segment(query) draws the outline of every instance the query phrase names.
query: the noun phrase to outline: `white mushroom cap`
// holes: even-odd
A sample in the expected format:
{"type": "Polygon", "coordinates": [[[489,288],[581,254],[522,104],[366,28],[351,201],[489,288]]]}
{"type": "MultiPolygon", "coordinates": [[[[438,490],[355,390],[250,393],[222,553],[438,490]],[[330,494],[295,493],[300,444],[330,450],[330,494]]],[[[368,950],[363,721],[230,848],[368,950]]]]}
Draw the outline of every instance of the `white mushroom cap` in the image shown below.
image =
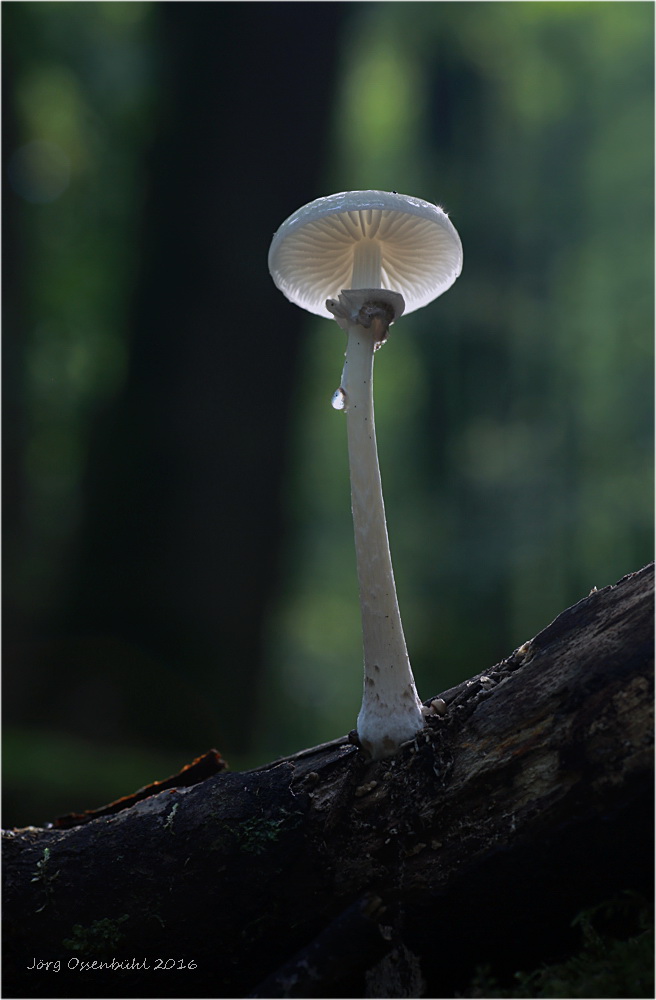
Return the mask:
{"type": "Polygon", "coordinates": [[[346,192],[315,200],[292,214],[275,233],[269,252],[269,268],[275,284],[289,300],[315,314],[330,318],[325,299],[337,297],[342,288],[384,288],[400,293],[405,301],[405,314],[427,304],[448,289],[459,275],[462,267],[462,246],[457,232],[442,208],[417,198],[389,192],[371,190],[346,192]]]}

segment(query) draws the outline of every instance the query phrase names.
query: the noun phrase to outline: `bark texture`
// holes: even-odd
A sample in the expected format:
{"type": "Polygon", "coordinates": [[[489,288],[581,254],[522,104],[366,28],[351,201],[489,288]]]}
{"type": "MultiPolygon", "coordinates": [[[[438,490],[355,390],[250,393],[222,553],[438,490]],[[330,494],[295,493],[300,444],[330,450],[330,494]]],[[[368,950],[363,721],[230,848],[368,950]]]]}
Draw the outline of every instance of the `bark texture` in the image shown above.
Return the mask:
{"type": "Polygon", "coordinates": [[[561,930],[579,910],[626,888],[651,894],[652,840],[652,756],[653,570],[650,566],[580,601],[507,659],[441,695],[448,708],[393,759],[370,764],[346,737],[246,773],[219,773],[193,786],[166,789],[115,813],[66,830],[27,828],[5,836],[5,997],[230,997],[449,996],[464,987],[476,965],[491,961],[497,971],[556,958],[569,943],[561,930]],[[46,971],[38,962],[60,962],[46,971]]]}

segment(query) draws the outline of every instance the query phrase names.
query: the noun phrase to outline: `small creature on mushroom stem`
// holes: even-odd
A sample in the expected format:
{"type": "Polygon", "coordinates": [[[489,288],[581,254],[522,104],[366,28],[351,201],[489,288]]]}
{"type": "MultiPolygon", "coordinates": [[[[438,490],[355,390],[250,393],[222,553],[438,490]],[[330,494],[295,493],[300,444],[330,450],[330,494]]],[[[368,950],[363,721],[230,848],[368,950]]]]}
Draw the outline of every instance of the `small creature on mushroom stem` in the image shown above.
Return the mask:
{"type": "Polygon", "coordinates": [[[332,400],[334,407],[346,413],[352,508],[363,633],[364,665],[363,703],[356,723],[360,746],[373,760],[389,757],[423,728],[426,710],[418,697],[407,651],[398,604],[390,554],[377,451],[373,403],[373,354],[388,337],[389,327],[396,319],[431,302],[453,284],[462,269],[462,246],[456,230],[441,208],[415,197],[373,190],[341,193],[313,201],[290,216],[275,233],[269,253],[269,268],[275,284],[292,302],[320,316],[333,317],[347,335],[346,358],[341,383],[332,400]]]}

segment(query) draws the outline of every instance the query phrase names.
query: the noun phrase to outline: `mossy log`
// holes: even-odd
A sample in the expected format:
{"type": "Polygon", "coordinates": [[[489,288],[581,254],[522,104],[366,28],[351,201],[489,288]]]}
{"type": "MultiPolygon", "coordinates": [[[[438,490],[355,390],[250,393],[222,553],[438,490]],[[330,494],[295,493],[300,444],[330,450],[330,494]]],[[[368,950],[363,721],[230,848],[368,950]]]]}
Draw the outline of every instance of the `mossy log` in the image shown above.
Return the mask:
{"type": "Polygon", "coordinates": [[[577,912],[625,889],[651,894],[652,839],[653,569],[651,565],[580,601],[507,659],[441,695],[447,712],[429,718],[426,729],[392,759],[370,764],[347,736],[246,773],[221,772],[188,787],[168,787],[130,806],[67,829],[26,828],[4,835],[5,997],[230,997],[451,996],[465,987],[477,965],[488,963],[498,972],[558,958],[570,944],[566,929],[577,912]]]}

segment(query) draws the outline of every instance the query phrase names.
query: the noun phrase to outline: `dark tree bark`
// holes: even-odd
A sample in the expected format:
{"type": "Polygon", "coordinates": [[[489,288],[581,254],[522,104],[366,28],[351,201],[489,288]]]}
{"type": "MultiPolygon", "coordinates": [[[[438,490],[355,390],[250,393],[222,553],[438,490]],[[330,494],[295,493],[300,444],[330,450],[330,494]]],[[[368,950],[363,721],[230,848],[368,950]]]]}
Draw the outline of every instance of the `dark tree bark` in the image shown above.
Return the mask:
{"type": "Polygon", "coordinates": [[[651,894],[652,840],[652,751],[653,567],[648,567],[580,601],[503,662],[442,694],[448,709],[391,760],[370,764],[346,737],[247,773],[220,773],[191,787],[167,789],[121,811],[66,830],[29,828],[8,833],[5,844],[5,996],[263,997],[448,996],[465,985],[476,964],[491,961],[498,970],[554,958],[569,943],[559,930],[581,909],[626,888],[651,894]],[[28,968],[41,959],[61,962],[59,972],[28,968]],[[157,960],[174,960],[175,969],[157,968],[157,960]],[[116,965],[81,969],[95,960],[116,965]],[[119,970],[117,962],[142,966],[119,970]]]}

